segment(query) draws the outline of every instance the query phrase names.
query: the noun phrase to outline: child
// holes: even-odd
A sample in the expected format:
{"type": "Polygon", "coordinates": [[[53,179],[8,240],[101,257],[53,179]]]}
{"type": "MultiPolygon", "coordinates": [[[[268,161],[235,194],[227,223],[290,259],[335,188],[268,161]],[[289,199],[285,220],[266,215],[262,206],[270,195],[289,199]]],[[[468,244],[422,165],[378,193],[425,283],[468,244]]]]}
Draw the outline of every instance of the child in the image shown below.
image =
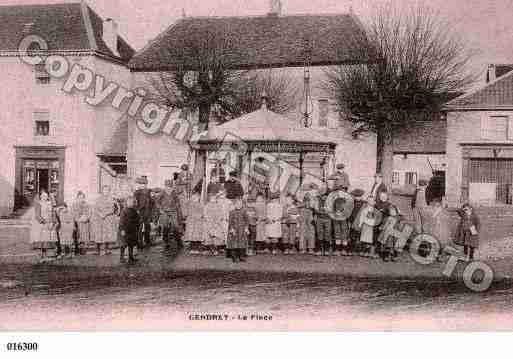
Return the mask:
{"type": "MultiPolygon", "coordinates": [[[[266,236],[265,231],[266,207],[266,203],[263,194],[258,192],[254,206],[256,213],[256,240],[255,238],[257,248],[262,246],[266,247],[266,236]]],[[[269,249],[264,247],[264,253],[267,251],[269,254],[269,249]]]]}
{"type": "Polygon", "coordinates": [[[317,235],[319,249],[321,250],[316,253],[318,255],[326,255],[330,243],[332,239],[332,220],[326,208],[325,204],[329,194],[329,191],[326,186],[319,191],[315,211],[315,219],[317,235]]]}
{"type": "Polygon", "coordinates": [[[121,264],[125,262],[125,250],[128,246],[129,260],[129,264],[133,264],[137,261],[134,257],[134,248],[138,243],[138,235],[140,223],[140,217],[135,207],[135,198],[131,195],[126,202],[126,208],[123,209],[120,219],[119,228],[121,239],[120,260],[121,264]]]}
{"type": "Polygon", "coordinates": [[[229,212],[229,216],[227,250],[233,262],[245,261],[245,254],[248,245],[249,225],[249,219],[246,211],[242,206],[242,200],[238,197],[235,201],[235,208],[229,212]]]}
{"type": "Polygon", "coordinates": [[[358,213],[356,218],[353,224],[353,228],[358,231],[360,231],[360,237],[359,241],[362,247],[362,256],[366,257],[375,258],[379,258],[376,253],[374,239],[374,234],[375,226],[369,224],[365,222],[377,221],[379,215],[379,211],[375,207],[376,203],[372,197],[369,197],[367,202],[358,213]]]}
{"type": "Polygon", "coordinates": [[[213,195],[205,205],[204,210],[204,235],[203,244],[209,251],[211,255],[218,255],[216,244],[218,242],[219,232],[220,226],[221,228],[219,210],[217,200],[217,195],[213,195]]]}
{"type": "Polygon", "coordinates": [[[384,225],[388,216],[390,216],[390,210],[393,205],[389,200],[388,192],[379,192],[379,201],[376,201],[375,208],[380,212],[381,220],[380,224],[374,227],[374,233],[373,237],[374,241],[374,244],[377,248],[378,253],[382,256],[383,260],[387,254],[384,243],[381,243],[378,239],[380,235],[384,228],[384,225]]]}
{"type": "Polygon", "coordinates": [[[254,205],[250,205],[246,204],[245,208],[248,215],[249,223],[248,249],[248,255],[251,256],[255,254],[256,246],[257,219],[256,207],[255,209],[254,205]]]}
{"type": "Polygon", "coordinates": [[[60,236],[61,244],[63,248],[64,255],[71,258],[74,256],[72,248],[74,242],[73,233],[74,235],[75,225],[74,215],[65,202],[64,202],[58,213],[59,226],[60,230],[60,236]]]}
{"type": "Polygon", "coordinates": [[[282,235],[281,218],[283,213],[282,207],[280,201],[280,193],[274,193],[270,195],[271,199],[267,206],[266,211],[267,209],[266,225],[265,229],[269,244],[270,248],[272,254],[277,254],[277,244],[282,235]]]}
{"type": "Polygon", "coordinates": [[[349,247],[352,252],[356,254],[362,254],[363,248],[359,242],[360,237],[360,233],[359,229],[354,226],[356,218],[361,210],[365,203],[362,196],[366,193],[361,189],[357,188],[350,193],[353,197],[354,201],[354,205],[353,210],[348,220],[350,229],[349,234],[350,244],[349,242],[349,247]]]}
{"type": "Polygon", "coordinates": [[[288,193],[285,198],[285,203],[283,207],[282,226],[282,237],[283,249],[285,254],[293,254],[295,251],[297,229],[299,214],[298,209],[294,202],[292,194],[288,193]]]}
{"type": "MultiPolygon", "coordinates": [[[[226,192],[223,188],[218,194],[217,198],[218,210],[218,230],[219,245],[219,249],[226,248],[226,244],[228,236],[228,225],[229,215],[230,211],[234,208],[233,202],[226,197],[226,192]]],[[[228,250],[224,253],[228,258],[228,250]]]]}
{"type": "Polygon", "coordinates": [[[310,183],[308,186],[308,191],[305,193],[302,206],[298,206],[300,213],[300,226],[299,231],[300,237],[299,244],[300,250],[303,255],[307,253],[312,254],[315,252],[315,231],[314,214],[313,210],[316,206],[315,205],[317,196],[316,192],[318,188],[316,184],[310,183]]]}
{"type": "Polygon", "coordinates": [[[397,221],[402,219],[401,218],[399,211],[394,205],[390,204],[384,211],[384,215],[381,227],[382,231],[378,239],[382,246],[382,259],[386,262],[391,261],[395,262],[398,257],[398,253],[395,247],[397,240],[395,237],[391,236],[385,238],[383,234],[387,227],[396,225],[397,221]]]}
{"type": "Polygon", "coordinates": [[[460,220],[457,231],[457,236],[455,240],[455,243],[464,247],[464,253],[471,262],[474,259],[475,249],[477,249],[479,245],[480,222],[479,218],[472,207],[467,203],[463,205],[461,210],[458,210],[458,215],[460,216],[460,220]]]}
{"type": "Polygon", "coordinates": [[[46,192],[42,192],[40,195],[40,200],[35,202],[34,220],[31,226],[31,233],[30,238],[35,247],[41,250],[41,262],[46,262],[47,260],[46,256],[47,250],[55,248],[57,241],[57,234],[56,230],[57,224],[57,217],[52,205],[50,198],[46,192]]]}
{"type": "Polygon", "coordinates": [[[199,250],[203,239],[204,223],[204,207],[200,201],[200,195],[196,191],[192,196],[188,206],[189,210],[186,220],[185,232],[184,237],[184,241],[187,245],[189,249],[189,254],[198,254],[201,252],[199,250]]]}
{"type": "Polygon", "coordinates": [[[347,220],[341,218],[344,218],[344,211],[346,203],[346,198],[337,197],[333,203],[334,217],[332,223],[335,243],[334,244],[335,250],[334,254],[338,256],[341,255],[349,255],[348,249],[348,245],[349,229],[347,220]]]}

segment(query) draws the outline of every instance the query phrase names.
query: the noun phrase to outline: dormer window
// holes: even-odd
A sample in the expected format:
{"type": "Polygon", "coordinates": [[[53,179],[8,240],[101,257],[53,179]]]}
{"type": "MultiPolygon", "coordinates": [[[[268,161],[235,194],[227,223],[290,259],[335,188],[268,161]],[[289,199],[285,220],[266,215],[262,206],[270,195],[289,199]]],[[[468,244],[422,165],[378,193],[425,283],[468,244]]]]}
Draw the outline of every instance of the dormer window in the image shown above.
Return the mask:
{"type": "Polygon", "coordinates": [[[44,63],[40,64],[36,64],[34,67],[35,76],[37,85],[38,84],[49,84],[50,82],[50,76],[45,67],[44,63]]]}

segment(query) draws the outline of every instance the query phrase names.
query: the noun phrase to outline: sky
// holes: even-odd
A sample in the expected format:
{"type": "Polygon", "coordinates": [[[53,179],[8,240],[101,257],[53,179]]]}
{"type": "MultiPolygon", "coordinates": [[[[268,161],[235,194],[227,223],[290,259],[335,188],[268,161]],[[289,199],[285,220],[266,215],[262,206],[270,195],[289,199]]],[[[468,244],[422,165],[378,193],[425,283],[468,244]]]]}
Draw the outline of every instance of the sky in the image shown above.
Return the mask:
{"type": "MultiPolygon", "coordinates": [[[[118,21],[120,32],[134,48],[140,49],[183,15],[184,11],[187,16],[209,16],[254,15],[265,14],[269,7],[269,0],[88,0],[87,3],[103,17],[112,17],[118,21]]],[[[480,72],[485,70],[488,63],[513,63],[513,0],[426,0],[422,2],[435,9],[452,24],[469,48],[477,53],[472,64],[474,70],[480,72]]],[[[283,14],[312,13],[328,13],[347,12],[350,6],[356,15],[364,21],[372,14],[373,9],[389,0],[282,0],[283,14]]],[[[79,1],[55,0],[0,0],[0,4],[30,4],[74,2],[79,1]]],[[[412,4],[412,0],[394,0],[400,5],[412,4]]]]}

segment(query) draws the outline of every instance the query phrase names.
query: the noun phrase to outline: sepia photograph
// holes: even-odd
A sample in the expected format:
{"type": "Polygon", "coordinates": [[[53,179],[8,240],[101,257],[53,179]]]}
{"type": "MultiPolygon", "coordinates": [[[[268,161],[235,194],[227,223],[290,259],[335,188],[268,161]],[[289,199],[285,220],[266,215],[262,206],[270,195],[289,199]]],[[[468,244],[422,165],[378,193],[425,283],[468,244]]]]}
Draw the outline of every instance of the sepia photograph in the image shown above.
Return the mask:
{"type": "MultiPolygon", "coordinates": [[[[437,0],[173,0],[0,0],[0,332],[367,332],[493,332],[513,329],[513,0],[437,0]]],[[[5,352],[38,351],[38,342],[9,341],[1,344],[5,352]]]]}

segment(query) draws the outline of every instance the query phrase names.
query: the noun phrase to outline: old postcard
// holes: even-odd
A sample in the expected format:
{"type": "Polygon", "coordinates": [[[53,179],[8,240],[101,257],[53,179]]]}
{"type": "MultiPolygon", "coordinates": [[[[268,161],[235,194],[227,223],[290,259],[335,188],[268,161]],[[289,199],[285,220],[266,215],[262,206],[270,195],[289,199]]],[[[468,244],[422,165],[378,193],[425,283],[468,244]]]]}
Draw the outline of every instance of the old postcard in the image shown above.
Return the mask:
{"type": "MultiPolygon", "coordinates": [[[[0,329],[5,332],[25,331],[489,331],[513,329],[513,47],[513,3],[509,1],[303,0],[199,0],[105,1],[1,0],[0,9],[0,304],[0,329]]],[[[9,342],[7,351],[37,351],[37,343],[9,342]]]]}

